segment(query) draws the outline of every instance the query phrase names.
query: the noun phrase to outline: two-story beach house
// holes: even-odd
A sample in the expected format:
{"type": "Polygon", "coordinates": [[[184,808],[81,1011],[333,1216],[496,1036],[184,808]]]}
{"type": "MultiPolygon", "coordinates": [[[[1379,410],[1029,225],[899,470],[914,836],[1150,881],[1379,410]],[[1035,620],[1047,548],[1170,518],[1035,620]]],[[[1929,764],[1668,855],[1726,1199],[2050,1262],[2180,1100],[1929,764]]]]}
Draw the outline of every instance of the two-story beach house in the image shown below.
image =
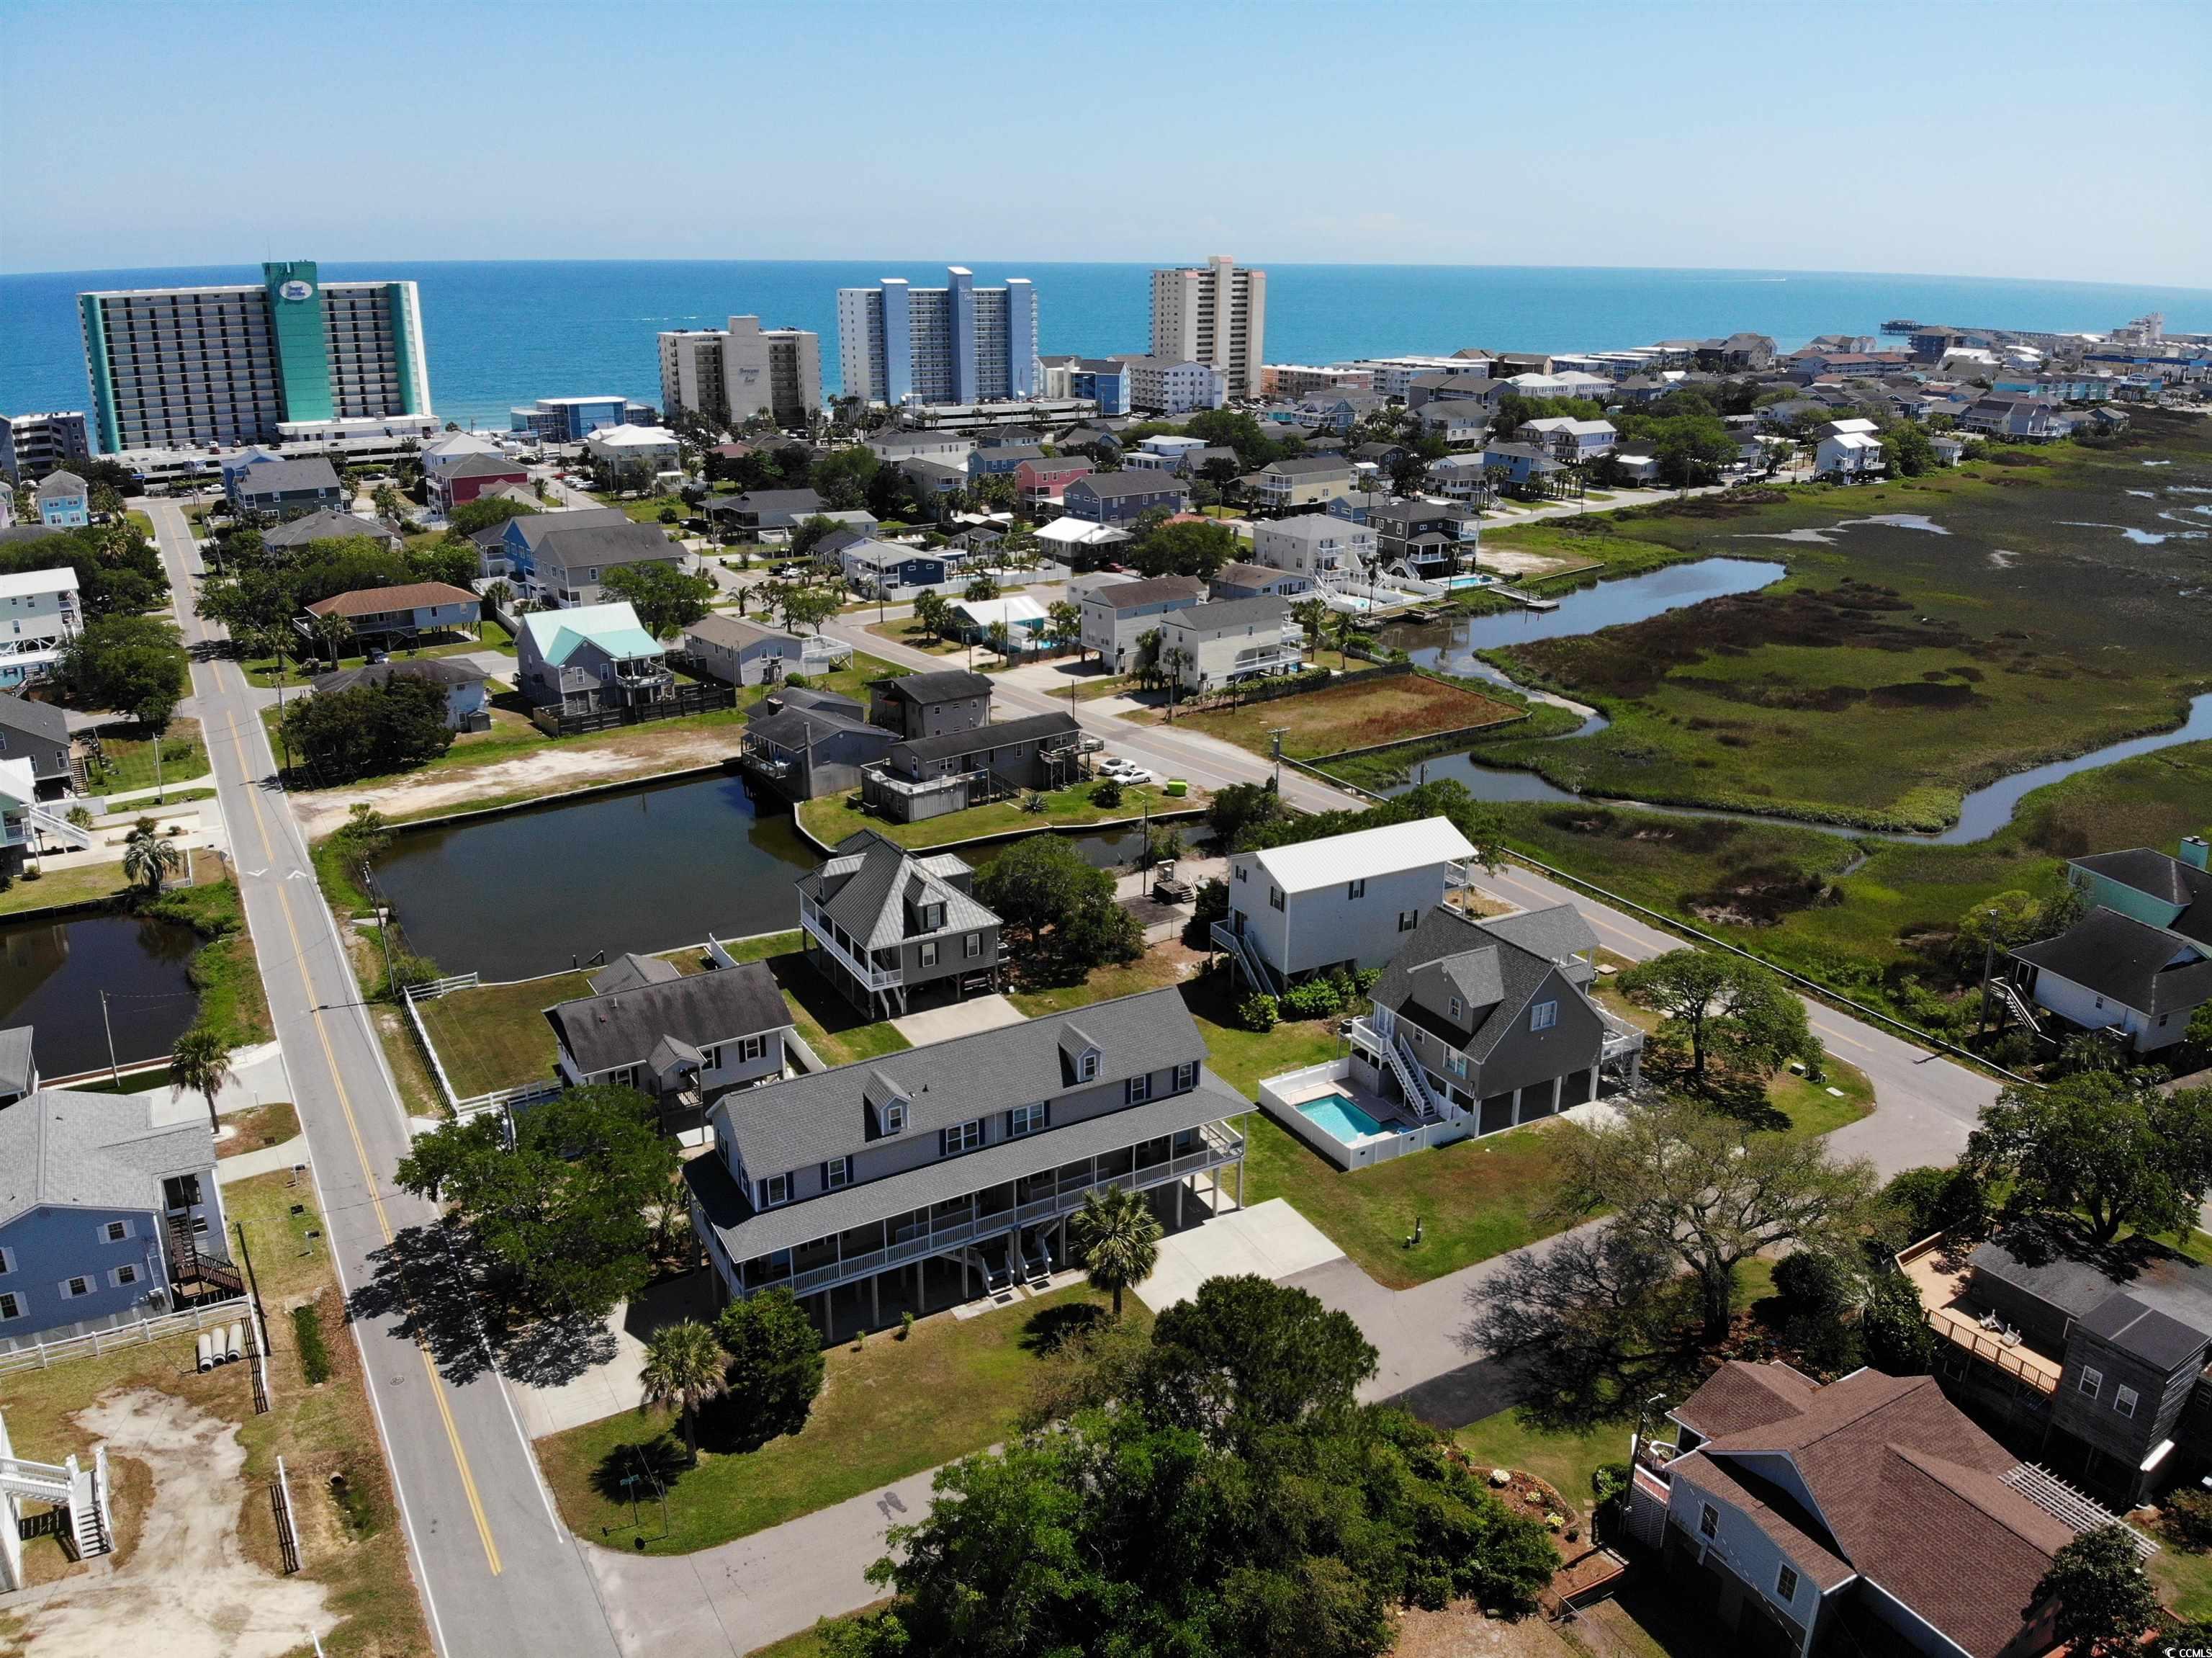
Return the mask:
{"type": "Polygon", "coordinates": [[[726,613],[712,613],[687,626],[681,647],[692,669],[733,686],[775,684],[793,674],[809,675],[831,672],[851,660],[854,649],[848,643],[821,635],[799,635],[726,613]]]}
{"type": "Polygon", "coordinates": [[[1674,1429],[1637,1440],[1627,1516],[1629,1534],[1661,1552],[1671,1582],[1694,1617],[1716,1624],[1714,1650],[1771,1655],[1899,1650],[1962,1658],[2035,1658],[2054,1649],[2054,1605],[2036,1592],[2055,1555],[2077,1534],[2113,1517],[2002,1446],[1945,1399],[1930,1376],[1896,1377],[1865,1368],[1824,1386],[1784,1364],[1729,1361],[1667,1416],[1674,1429]]]}
{"type": "Polygon", "coordinates": [[[993,687],[988,677],[961,669],[890,675],[869,683],[869,719],[901,737],[909,740],[973,730],[989,722],[993,687]]]}
{"type": "Polygon", "coordinates": [[[2166,1050],[2183,1039],[2196,1009],[2212,1000],[2212,877],[2204,837],[2185,838],[2178,857],[2148,848],[2125,849],[2070,860],[2068,877],[2087,906],[2084,918],[2059,936],[2012,949],[1996,990],[2004,1005],[2054,1039],[2066,1029],[2108,1033],[2140,1054],[2166,1050]],[[2027,1003],[2047,1015],[2038,1021],[2027,1003]]]}
{"type": "Polygon", "coordinates": [[[618,602],[568,609],[533,612],[521,616],[522,628],[516,637],[519,686],[531,703],[574,716],[599,712],[668,699],[674,695],[674,680],[662,646],[643,628],[629,602],[618,602]]]}
{"type": "Polygon", "coordinates": [[[863,705],[853,698],[810,687],[780,686],[748,710],[740,763],[750,776],[766,782],[785,799],[795,802],[838,793],[861,785],[863,767],[883,759],[896,740],[892,732],[866,719],[863,705]]]}
{"type": "Polygon", "coordinates": [[[604,577],[613,568],[656,563],[681,570],[690,555],[654,525],[637,524],[615,508],[520,515],[475,534],[483,576],[506,579],[525,600],[559,608],[598,607],[605,599],[604,577]]]}
{"type": "Polygon", "coordinates": [[[636,1088],[655,1098],[665,1128],[690,1128],[722,1094],[785,1076],[792,1015],[771,972],[759,961],[743,962],[690,975],[660,958],[627,954],[593,978],[594,995],[560,1003],[544,1011],[556,1040],[559,1073],[570,1086],[611,1085],[636,1088]]]}
{"type": "Polygon", "coordinates": [[[60,707],[12,694],[0,694],[0,759],[27,760],[39,795],[49,800],[75,790],[79,782],[66,712],[60,707]]]}
{"type": "Polygon", "coordinates": [[[1377,552],[1377,538],[1373,527],[1324,514],[1256,522],[1253,527],[1253,563],[1306,576],[1321,587],[1334,588],[1347,580],[1363,580],[1377,552]]]}
{"type": "Polygon", "coordinates": [[[1221,1176],[1234,1166],[1241,1203],[1243,1143],[1228,1125],[1250,1105],[1206,1068],[1206,1044],[1179,992],[1170,987],[916,1048],[725,1097],[711,1110],[716,1149],[685,1165],[695,1223],[726,1299],[783,1285],[805,1300],[824,1330],[841,1335],[993,1293],[1070,1263],[1064,1222],[1089,1193],[1112,1186],[1145,1193],[1168,1225],[1227,1206],[1221,1176]]]}
{"type": "Polygon", "coordinates": [[[1082,775],[1080,726],[1073,715],[1055,711],[893,742],[881,762],[863,766],[860,796],[868,808],[896,822],[918,821],[1030,789],[1048,789],[1070,786],[1082,775]]]}
{"type": "Polygon", "coordinates": [[[471,634],[482,622],[483,602],[474,592],[443,582],[424,582],[353,590],[331,595],[309,604],[299,626],[312,643],[315,637],[314,622],[334,616],[347,623],[354,642],[392,646],[410,644],[429,633],[471,634]]]}
{"type": "Polygon", "coordinates": [[[45,1088],[0,1108],[0,1349],[125,1325],[180,1305],[237,1295],[242,1284],[228,1255],[211,1125],[198,1099],[161,1088],[138,1093],[96,1094],[45,1088]]]}
{"type": "Polygon", "coordinates": [[[65,565],[49,570],[0,575],[0,687],[13,687],[45,676],[68,642],[81,630],[82,618],[77,574],[73,568],[65,565]]]}
{"type": "Polygon", "coordinates": [[[830,859],[797,880],[807,960],[871,1021],[900,1016],[921,1008],[997,991],[1003,963],[1000,917],[973,896],[973,869],[952,853],[915,854],[871,831],[860,831],[840,842],[830,859]]]}
{"type": "Polygon", "coordinates": [[[1213,601],[1171,611],[1160,617],[1159,664],[1185,691],[1200,693],[1246,681],[1296,673],[1303,667],[1304,631],[1289,617],[1289,601],[1279,595],[1213,601]]]}
{"type": "Polygon", "coordinates": [[[1085,594],[1080,602],[1081,621],[1080,644],[1085,650],[1096,653],[1100,662],[1111,674],[1127,673],[1133,667],[1139,638],[1170,612],[1194,607],[1206,598],[1206,585],[1195,578],[1177,575],[1103,584],[1085,594]]]}
{"type": "Polygon", "coordinates": [[[1259,504],[1273,510],[1290,511],[1316,505],[1352,487],[1355,474],[1352,463],[1341,455],[1313,454],[1290,457],[1270,462],[1245,480],[1259,504]]]}

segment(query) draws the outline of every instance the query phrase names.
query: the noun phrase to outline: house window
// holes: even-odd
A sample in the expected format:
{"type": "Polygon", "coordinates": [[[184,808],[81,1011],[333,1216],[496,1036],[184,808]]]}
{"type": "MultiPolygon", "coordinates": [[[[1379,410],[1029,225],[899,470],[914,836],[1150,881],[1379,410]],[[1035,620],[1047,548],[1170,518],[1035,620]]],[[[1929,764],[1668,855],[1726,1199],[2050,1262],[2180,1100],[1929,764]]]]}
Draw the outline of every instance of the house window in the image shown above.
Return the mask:
{"type": "Polygon", "coordinates": [[[963,945],[963,954],[966,959],[972,960],[981,957],[983,952],[983,941],[981,934],[969,934],[965,938],[963,945]]]}
{"type": "Polygon", "coordinates": [[[1529,1028],[1533,1031],[1541,1031],[1554,1027],[1557,1020],[1558,1004],[1555,1000],[1535,1004],[1531,1010],[1529,1028]]]}
{"type": "Polygon", "coordinates": [[[950,1156],[976,1149],[982,1145],[984,1138],[984,1123],[979,1119],[951,1126],[940,1131],[940,1155],[950,1156]]]}
{"type": "Polygon", "coordinates": [[[1462,1014],[1462,1003],[1460,997],[1454,996],[1449,998],[1449,1016],[1455,1021],[1460,1020],[1462,1014]]]}
{"type": "Polygon", "coordinates": [[[3,1247],[0,1247],[0,1275],[6,1275],[16,1270],[16,1260],[12,1253],[3,1247]]]}
{"type": "Polygon", "coordinates": [[[768,1038],[764,1034],[746,1037],[739,1043],[739,1055],[742,1062],[752,1062],[764,1058],[767,1053],[768,1038]]]}
{"type": "Polygon", "coordinates": [[[1268,901],[1271,908],[1279,911],[1285,910],[1285,896],[1281,889],[1270,886],[1268,901]]]}
{"type": "Polygon", "coordinates": [[[1465,1054],[1455,1053],[1448,1057],[1447,1065],[1451,1073],[1463,1079],[1467,1077],[1468,1071],[1468,1063],[1465,1054]]]}
{"type": "Polygon", "coordinates": [[[1196,1088],[1200,1066],[1197,1061],[1182,1063],[1176,1068],[1175,1076],[1175,1086],[1177,1092],[1184,1092],[1196,1088]]]}
{"type": "Polygon", "coordinates": [[[113,1220],[102,1224],[100,1233],[100,1240],[108,1243],[126,1241],[131,1236],[131,1227],[128,1220],[113,1220]]]}
{"type": "Polygon", "coordinates": [[[2114,1410],[2123,1417],[2131,1418],[2136,1412],[2139,1396],[2135,1389],[2124,1386],[2118,1386],[2116,1390],[2114,1410]]]}
{"type": "Polygon", "coordinates": [[[1085,1082],[1096,1080],[1098,1072],[1099,1055],[1094,1051],[1085,1051],[1080,1057],[1077,1068],[1079,1079],[1085,1082]]]}
{"type": "Polygon", "coordinates": [[[25,1316],[27,1311],[27,1303],[24,1297],[14,1292],[0,1292],[0,1322],[10,1321],[25,1316]]]}
{"type": "Polygon", "coordinates": [[[1793,1568],[1784,1564],[1779,1570],[1776,1588],[1777,1595],[1785,1603],[1794,1602],[1798,1586],[1798,1575],[1793,1568]]]}
{"type": "Polygon", "coordinates": [[[141,1276],[140,1267],[134,1264],[126,1264],[112,1270],[109,1275],[112,1284],[118,1288],[125,1288],[138,1283],[141,1276]]]}
{"type": "Polygon", "coordinates": [[[882,1111],[883,1130],[886,1135],[902,1132],[906,1120],[906,1103],[901,1100],[886,1103],[882,1111]]]}
{"type": "Polygon", "coordinates": [[[2100,1371],[2085,1367],[2077,1383],[2079,1391],[2091,1399],[2100,1397],[2103,1378],[2100,1371]]]}
{"type": "Polygon", "coordinates": [[[937,966],[939,961],[939,946],[937,941],[929,941],[922,943],[919,948],[919,965],[925,967],[937,966]]]}
{"type": "Polygon", "coordinates": [[[1717,1536],[1718,1519],[1717,1510],[1712,1504],[1702,1504],[1698,1525],[1699,1535],[1711,1539],[1717,1536]]]}
{"type": "Polygon", "coordinates": [[[1419,910],[1400,911],[1397,919],[1397,930],[1401,933],[1413,931],[1418,926],[1419,917],[1419,910]]]}
{"type": "Polygon", "coordinates": [[[787,1204],[791,1198],[791,1178],[788,1173],[779,1173],[766,1177],[760,1183],[762,1205],[766,1209],[787,1204]]]}
{"type": "Polygon", "coordinates": [[[853,1157],[849,1155],[826,1161],[823,1166],[823,1181],[825,1191],[836,1191],[849,1186],[853,1180],[853,1157]]]}
{"type": "Polygon", "coordinates": [[[1008,1131],[1010,1137],[1021,1137],[1048,1127],[1048,1105],[1044,1103],[1016,1106],[1008,1112],[1008,1131]]]}
{"type": "Polygon", "coordinates": [[[1152,1080],[1149,1074],[1141,1074],[1127,1080],[1125,1083],[1125,1103],[1133,1105],[1147,1101],[1152,1098],[1152,1080]]]}
{"type": "Polygon", "coordinates": [[[702,1066],[703,1070],[713,1070],[720,1069],[722,1049],[717,1045],[702,1050],[702,1066]]]}
{"type": "Polygon", "coordinates": [[[59,1288],[64,1299],[74,1299],[90,1295],[94,1289],[94,1282],[89,1276],[76,1276],[61,1281],[59,1288]]]}
{"type": "Polygon", "coordinates": [[[1366,884],[1364,878],[1359,878],[1348,882],[1347,893],[1348,899],[1356,900],[1364,897],[1366,884]]]}
{"type": "Polygon", "coordinates": [[[1249,873],[1247,866],[1235,866],[1233,873],[1236,880],[1241,882],[1247,881],[1249,873]]]}

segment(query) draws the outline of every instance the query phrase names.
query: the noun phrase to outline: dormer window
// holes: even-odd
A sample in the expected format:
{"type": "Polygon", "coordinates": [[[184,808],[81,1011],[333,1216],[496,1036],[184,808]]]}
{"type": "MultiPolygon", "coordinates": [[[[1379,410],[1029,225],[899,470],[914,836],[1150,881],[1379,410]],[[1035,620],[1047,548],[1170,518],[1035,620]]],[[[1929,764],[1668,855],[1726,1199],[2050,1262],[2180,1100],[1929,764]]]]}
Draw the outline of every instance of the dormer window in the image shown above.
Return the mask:
{"type": "Polygon", "coordinates": [[[908,1104],[902,1100],[894,1100],[885,1103],[880,1110],[884,1134],[891,1135],[902,1132],[906,1125],[908,1104]]]}
{"type": "Polygon", "coordinates": [[[1076,1067],[1078,1080],[1084,1082],[1096,1081],[1098,1074],[1100,1057],[1097,1050],[1086,1050],[1079,1056],[1076,1067]]]}

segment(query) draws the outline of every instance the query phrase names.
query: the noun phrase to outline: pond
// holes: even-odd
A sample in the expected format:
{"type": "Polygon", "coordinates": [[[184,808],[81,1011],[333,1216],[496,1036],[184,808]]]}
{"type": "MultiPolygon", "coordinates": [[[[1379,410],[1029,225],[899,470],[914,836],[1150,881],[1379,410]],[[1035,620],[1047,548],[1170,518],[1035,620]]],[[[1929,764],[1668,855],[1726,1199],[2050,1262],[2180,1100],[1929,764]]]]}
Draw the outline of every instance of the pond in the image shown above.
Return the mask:
{"type": "Polygon", "coordinates": [[[163,1057],[196,1015],[198,998],[187,977],[188,962],[200,942],[191,928],[175,923],[120,914],[89,913],[66,920],[31,917],[0,923],[0,1025],[33,1027],[33,1055],[44,1078],[67,1076],[106,1067],[111,1059],[107,1032],[112,1031],[114,1059],[122,1064],[163,1057]],[[103,1021],[101,991],[106,991],[106,1019],[103,1021]]]}
{"type": "MultiPolygon", "coordinates": [[[[376,873],[412,949],[434,960],[443,972],[477,972],[486,982],[507,982],[562,970],[599,954],[667,952],[714,936],[729,940],[797,926],[796,877],[822,857],[781,807],[757,805],[736,775],[645,785],[448,826],[402,831],[376,873]]],[[[1073,837],[1086,859],[1100,868],[1136,856],[1142,833],[1131,829],[1073,837]]],[[[1010,842],[963,853],[979,864],[1010,842]]]]}

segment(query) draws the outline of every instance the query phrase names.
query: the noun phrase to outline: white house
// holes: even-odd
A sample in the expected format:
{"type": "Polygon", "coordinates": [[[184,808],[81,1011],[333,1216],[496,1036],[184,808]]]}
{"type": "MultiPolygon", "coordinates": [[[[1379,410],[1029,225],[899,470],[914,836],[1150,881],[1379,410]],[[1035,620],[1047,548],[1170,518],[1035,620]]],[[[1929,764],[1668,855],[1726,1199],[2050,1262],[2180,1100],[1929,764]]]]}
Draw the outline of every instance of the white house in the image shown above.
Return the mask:
{"type": "Polygon", "coordinates": [[[1287,600],[1273,596],[1203,603],[1169,613],[1161,619],[1160,661],[1177,663],[1174,677],[1185,691],[1201,692],[1252,680],[1297,672],[1302,664],[1303,630],[1289,618],[1287,600]]]}
{"type": "Polygon", "coordinates": [[[1425,915],[1465,881],[1474,847],[1449,820],[1441,816],[1233,856],[1230,860],[1228,917],[1213,927],[1214,942],[1244,962],[1248,976],[1277,986],[1328,968],[1381,968],[1395,956],[1425,915]]]}
{"type": "Polygon", "coordinates": [[[1333,586],[1344,580],[1361,577],[1374,562],[1377,546],[1376,532],[1367,525],[1355,523],[1328,515],[1309,515],[1255,522],[1253,527],[1253,563],[1309,576],[1318,585],[1333,586]]]}
{"type": "Polygon", "coordinates": [[[0,575],[0,687],[15,686],[46,674],[67,641],[75,637],[82,625],[77,576],[73,568],[63,567],[51,570],[0,575]]]}
{"type": "Polygon", "coordinates": [[[1873,422],[1860,417],[1829,422],[1820,428],[1816,444],[1816,474],[1851,479],[1880,472],[1883,466],[1883,448],[1873,422]]]}
{"type": "Polygon", "coordinates": [[[1617,430],[1609,421],[1578,419],[1566,417],[1548,417],[1524,423],[1515,434],[1519,442],[1544,446],[1563,464],[1586,462],[1612,451],[1618,439],[1617,430]]]}
{"type": "Polygon", "coordinates": [[[592,431],[585,439],[585,448],[593,463],[605,467],[610,474],[634,486],[639,486],[659,472],[678,466],[680,446],[674,434],[664,428],[635,426],[627,423],[592,431]]]}

